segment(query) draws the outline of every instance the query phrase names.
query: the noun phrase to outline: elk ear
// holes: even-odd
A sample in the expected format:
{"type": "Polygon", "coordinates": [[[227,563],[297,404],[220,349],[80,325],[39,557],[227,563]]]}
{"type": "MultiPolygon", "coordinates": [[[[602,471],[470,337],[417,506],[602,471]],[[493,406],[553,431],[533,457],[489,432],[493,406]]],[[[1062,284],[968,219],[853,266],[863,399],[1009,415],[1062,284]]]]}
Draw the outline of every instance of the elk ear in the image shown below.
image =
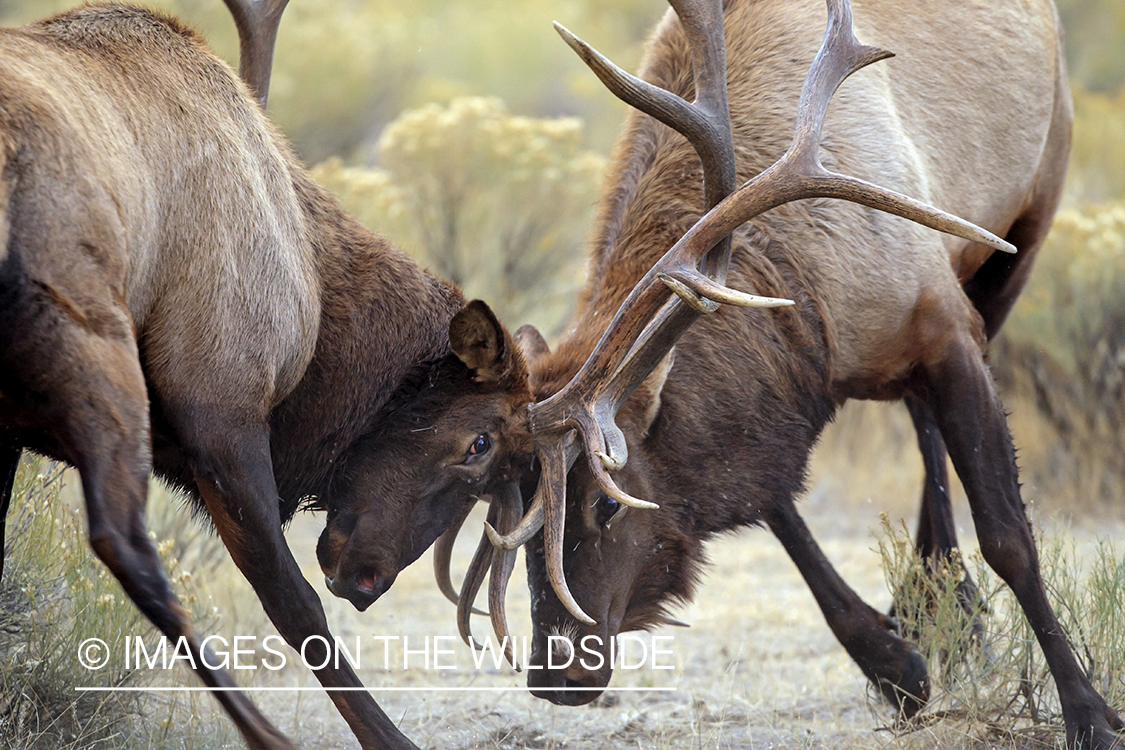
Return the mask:
{"type": "Polygon", "coordinates": [[[540,333],[533,325],[526,324],[518,328],[514,336],[515,341],[528,365],[533,368],[536,361],[541,357],[550,353],[549,347],[540,333]]]}
{"type": "Polygon", "coordinates": [[[622,429],[631,430],[645,438],[660,411],[662,390],[674,363],[674,349],[668,353],[657,367],[642,383],[620,410],[618,420],[622,429]]]}
{"type": "Polygon", "coordinates": [[[450,344],[456,356],[475,373],[476,381],[484,383],[498,383],[513,372],[513,368],[523,365],[522,361],[516,362],[513,356],[514,342],[486,303],[475,299],[459,311],[452,319],[449,330],[450,344]]]}

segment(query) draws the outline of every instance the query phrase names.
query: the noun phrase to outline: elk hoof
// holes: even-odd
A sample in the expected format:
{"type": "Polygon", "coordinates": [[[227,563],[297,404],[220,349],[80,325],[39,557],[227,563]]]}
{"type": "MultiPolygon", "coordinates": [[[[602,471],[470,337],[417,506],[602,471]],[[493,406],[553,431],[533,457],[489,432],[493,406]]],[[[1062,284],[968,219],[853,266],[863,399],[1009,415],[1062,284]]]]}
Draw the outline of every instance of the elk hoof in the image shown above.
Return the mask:
{"type": "Polygon", "coordinates": [[[927,705],[930,693],[930,683],[926,661],[917,649],[911,648],[903,666],[903,670],[897,681],[879,678],[878,686],[885,699],[899,709],[901,719],[910,719],[927,705]]]}
{"type": "Polygon", "coordinates": [[[1077,750],[1120,750],[1125,747],[1125,737],[1121,733],[1125,732],[1125,724],[1119,716],[1093,688],[1084,688],[1078,692],[1080,697],[1074,696],[1080,703],[1076,711],[1073,707],[1069,712],[1064,707],[1064,713],[1067,729],[1067,747],[1077,750]]]}

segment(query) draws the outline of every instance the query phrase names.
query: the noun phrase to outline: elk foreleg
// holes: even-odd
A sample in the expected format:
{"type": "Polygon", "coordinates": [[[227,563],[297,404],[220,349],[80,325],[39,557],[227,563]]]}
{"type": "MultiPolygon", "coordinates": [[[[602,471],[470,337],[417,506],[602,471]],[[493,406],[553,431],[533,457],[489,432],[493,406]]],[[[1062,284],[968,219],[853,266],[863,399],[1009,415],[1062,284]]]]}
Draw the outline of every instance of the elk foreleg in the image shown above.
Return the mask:
{"type": "MultiPolygon", "coordinates": [[[[926,403],[911,395],[903,398],[913,421],[923,462],[925,474],[916,540],[916,552],[931,574],[936,574],[940,565],[951,563],[954,551],[958,546],[950,492],[946,449],[933,413],[926,403]]],[[[980,617],[974,615],[979,601],[977,588],[963,562],[959,562],[963,577],[957,588],[958,600],[967,618],[971,618],[971,638],[976,643],[982,643],[984,630],[980,617]]],[[[897,596],[890,613],[893,618],[901,608],[897,596]]],[[[907,634],[916,639],[917,634],[907,634]]]]}
{"type": "Polygon", "coordinates": [[[21,454],[21,449],[5,446],[0,446],[0,579],[2,579],[5,553],[5,536],[6,520],[10,505],[14,484],[15,475],[18,467],[21,454]]]}
{"type": "Polygon", "coordinates": [[[373,700],[346,659],[337,659],[327,651],[326,643],[334,643],[320,599],[304,577],[284,538],[270,453],[267,427],[260,426],[240,429],[227,427],[200,431],[212,444],[197,455],[196,476],[198,487],[218,531],[237,566],[252,585],[272,623],[288,644],[299,651],[305,645],[305,661],[310,664],[326,664],[314,672],[364,749],[415,748],[373,700]]]}
{"type": "Polygon", "coordinates": [[[921,384],[926,400],[933,411],[956,470],[966,489],[984,558],[1013,591],[1031,625],[1057,685],[1066,725],[1068,746],[1088,750],[1107,750],[1121,742],[1115,733],[1125,728],[1120,719],[1093,687],[1083,671],[1047,599],[1032,532],[1020,494],[1014,450],[1001,403],[976,341],[969,335],[953,339],[939,356],[925,367],[921,384]]]}
{"type": "MultiPolygon", "coordinates": [[[[100,336],[55,317],[48,311],[37,318],[23,319],[25,335],[0,352],[0,359],[10,366],[5,392],[17,395],[25,424],[34,419],[49,433],[62,458],[78,468],[82,483],[92,548],[145,617],[175,643],[186,642],[197,672],[206,685],[227,689],[215,695],[254,750],[285,750],[293,747],[236,688],[227,671],[206,666],[218,662],[210,655],[204,660],[199,640],[169,585],[144,522],[151,459],[146,388],[133,340],[112,335],[100,336]]],[[[4,474],[9,474],[16,454],[5,453],[4,474]]]]}
{"type": "Polygon", "coordinates": [[[929,698],[930,684],[925,660],[913,645],[896,634],[893,621],[865,603],[859,596],[839,575],[821,550],[791,501],[774,503],[763,516],[767,524],[797,566],[819,605],[831,630],[869,680],[877,686],[886,699],[899,708],[902,715],[908,719],[924,707],[929,698]]]}

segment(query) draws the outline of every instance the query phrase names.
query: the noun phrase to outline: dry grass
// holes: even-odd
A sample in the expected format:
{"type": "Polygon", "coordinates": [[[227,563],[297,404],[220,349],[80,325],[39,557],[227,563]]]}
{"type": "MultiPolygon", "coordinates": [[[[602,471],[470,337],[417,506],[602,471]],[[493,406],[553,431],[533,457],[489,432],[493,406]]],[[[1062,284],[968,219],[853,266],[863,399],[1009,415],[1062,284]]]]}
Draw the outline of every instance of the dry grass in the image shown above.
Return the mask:
{"type": "Polygon", "coordinates": [[[135,672],[115,670],[87,674],[76,662],[75,654],[84,639],[97,635],[119,645],[116,639],[103,635],[138,630],[142,620],[107,572],[94,568],[82,537],[82,519],[75,513],[62,511],[59,497],[62,485],[62,468],[42,460],[25,462],[17,478],[7,539],[13,540],[6,556],[3,582],[0,588],[0,684],[4,698],[0,702],[0,742],[11,748],[85,747],[97,743],[112,746],[120,744],[122,734],[141,707],[139,696],[127,694],[80,694],[73,692],[73,685],[113,686],[134,684],[144,676],[135,672]]]}
{"type": "MultiPolygon", "coordinates": [[[[833,638],[794,567],[768,533],[756,530],[711,545],[713,565],[698,600],[681,614],[694,627],[672,631],[677,668],[670,673],[618,673],[614,685],[675,685],[672,693],[619,693],[581,710],[554,707],[525,693],[379,693],[378,701],[409,737],[425,748],[903,748],[1057,748],[1059,736],[1022,709],[1050,719],[1053,698],[1033,649],[1019,648],[1027,628],[983,569],[974,571],[990,609],[991,649],[954,662],[942,659],[960,646],[942,617],[919,624],[933,645],[933,672],[942,677],[934,708],[910,732],[889,727],[893,718],[833,638]],[[1025,673],[1035,688],[1022,704],[1011,699],[1025,673]]],[[[1097,545],[1125,531],[1123,346],[1125,149],[1125,94],[1076,92],[1075,144],[1065,213],[994,353],[1021,461],[1025,499],[1050,529],[1045,566],[1068,629],[1118,709],[1125,710],[1121,664],[1121,560],[1097,545]],[[1055,514],[1066,514],[1071,526],[1054,525],[1055,514]]],[[[425,13],[380,0],[354,4],[304,0],[289,10],[271,106],[310,158],[329,153],[370,153],[377,125],[390,121],[400,105],[504,91],[517,112],[587,112],[594,143],[608,145],[622,113],[548,30],[558,3],[424,4],[425,13]],[[448,26],[463,43],[427,38],[448,26]],[[424,42],[431,51],[420,64],[406,57],[424,42]]],[[[76,663],[75,647],[88,634],[152,633],[108,577],[89,561],[81,516],[61,505],[57,486],[22,476],[22,497],[7,518],[9,548],[0,595],[0,746],[7,748],[181,748],[199,750],[242,746],[210,696],[192,693],[92,702],[72,690],[94,679],[76,663]]],[[[879,543],[905,545],[901,534],[878,537],[879,512],[913,520],[921,487],[921,466],[908,416],[899,405],[849,404],[816,451],[803,513],[840,573],[874,606],[884,610],[908,557],[890,555],[891,586],[885,581],[879,543]]],[[[220,546],[166,496],[157,492],[149,512],[171,574],[207,633],[262,636],[273,632],[252,592],[220,546]]],[[[322,594],[334,633],[349,639],[377,635],[455,636],[452,608],[433,587],[428,555],[404,573],[377,606],[363,616],[324,591],[312,552],[322,519],[306,516],[295,522],[288,535],[309,579],[322,594]]],[[[303,748],[353,748],[354,739],[322,691],[255,694],[269,716],[303,748]]],[[[610,57],[629,63],[656,10],[648,0],[576,3],[562,17],[593,39],[610,40],[610,57]]],[[[360,677],[371,687],[523,686],[523,678],[507,669],[469,671],[467,649],[457,643],[458,671],[383,670],[367,658],[360,677]]],[[[389,227],[386,174],[334,165],[322,168],[320,176],[368,207],[372,224],[389,227]]],[[[565,225],[534,238],[539,251],[564,256],[580,236],[596,185],[587,198],[569,194],[565,225]]],[[[235,49],[226,11],[217,3],[159,0],[202,22],[225,50],[235,49]]],[[[292,666],[279,673],[239,672],[243,685],[316,687],[310,673],[292,666]]],[[[480,205],[462,248],[501,232],[485,222],[513,193],[500,191],[480,205]]],[[[555,161],[539,168],[582,171],[591,161],[572,134],[561,133],[555,161]]],[[[170,674],[100,674],[107,683],[197,685],[196,677],[179,668],[170,674]]],[[[517,569],[508,604],[514,633],[530,633],[526,587],[517,569]]],[[[526,296],[541,306],[544,289],[555,294],[542,326],[565,316],[567,280],[551,279],[526,296]]],[[[972,527],[959,486],[954,487],[956,513],[969,560],[975,560],[972,527]]],[[[26,18],[75,3],[19,1],[0,11],[26,18]]],[[[1071,12],[1086,6],[1100,34],[1109,28],[1101,9],[1075,0],[1071,12]]],[[[455,569],[464,569],[474,541],[466,534],[455,554],[455,569]]],[[[522,309],[535,307],[513,293],[502,300],[516,312],[522,309]]],[[[528,193],[527,200],[553,206],[557,197],[528,193]]],[[[496,118],[502,135],[513,122],[496,118]]],[[[1105,45],[1117,57],[1125,45],[1105,45]]]]}
{"type": "MultiPolygon", "coordinates": [[[[364,642],[362,678],[369,687],[427,687],[429,692],[378,693],[378,702],[422,748],[720,748],[819,747],[928,749],[953,747],[1028,748],[1057,745],[1055,735],[1001,716],[968,720],[949,693],[938,693],[935,711],[909,731],[891,728],[893,717],[828,631],[812,598],[778,543],[761,530],[732,536],[711,546],[713,563],[698,601],[681,612],[692,628],[661,631],[674,637],[675,671],[617,673],[614,686],[675,686],[672,693],[617,693],[586,708],[559,708],[520,692],[474,693],[441,692],[446,687],[523,687],[523,677],[506,668],[474,671],[467,648],[456,641],[453,671],[382,669],[382,652],[366,650],[373,635],[454,636],[453,609],[432,586],[429,555],[403,573],[390,592],[367,614],[356,613],[347,602],[323,596],[333,632],[350,642],[358,635],[364,642]]],[[[841,573],[872,606],[885,610],[891,600],[878,549],[877,514],[821,507],[806,512],[810,526],[841,573]]],[[[257,694],[256,699],[285,732],[306,748],[352,748],[355,742],[323,692],[257,694]]],[[[213,703],[198,697],[179,717],[172,738],[193,737],[197,748],[241,747],[213,703]]],[[[318,579],[312,550],[321,519],[304,515],[291,528],[290,541],[310,579],[318,579]]],[[[519,568],[508,595],[514,633],[529,634],[527,591],[519,568]]],[[[316,687],[310,673],[294,667],[275,675],[256,675],[260,684],[316,687]]],[[[1096,560],[1096,539],[1087,532],[1060,530],[1055,534],[1077,541],[1077,557],[1096,560]]],[[[272,631],[260,613],[245,610],[239,615],[238,632],[262,634],[272,631]]],[[[474,540],[466,533],[455,552],[454,569],[464,569],[474,540]]],[[[234,587],[233,599],[252,595],[234,571],[218,573],[234,587]]],[[[1008,629],[1007,615],[992,623],[998,635],[1008,629]]],[[[478,637],[487,634],[487,621],[477,618],[478,637]]],[[[224,622],[216,632],[232,633],[224,622]]],[[[977,570],[978,581],[990,580],[977,570]]]]}
{"type": "MultiPolygon", "coordinates": [[[[897,609],[904,631],[918,633],[917,642],[929,659],[935,690],[921,726],[951,723],[970,735],[1033,738],[1050,746],[1060,746],[1064,739],[1060,704],[1055,686],[1029,625],[1009,590],[1000,584],[976,552],[965,560],[979,587],[980,598],[974,614],[984,617],[986,633],[982,644],[971,642],[969,622],[959,604],[957,589],[962,570],[959,559],[929,576],[913,552],[913,545],[905,529],[884,519],[880,545],[890,589],[901,593],[897,609]]],[[[1093,542],[1062,533],[1038,539],[1043,578],[1063,629],[1089,678],[1111,705],[1125,705],[1125,615],[1120,606],[1125,580],[1125,559],[1106,538],[1093,542]]]]}
{"type": "MultiPolygon", "coordinates": [[[[92,637],[105,641],[112,654],[121,655],[126,635],[155,638],[154,630],[128,599],[116,581],[93,556],[86,539],[86,523],[80,507],[76,474],[44,459],[27,456],[20,467],[7,524],[4,573],[0,588],[0,741],[0,746],[13,750],[164,747],[162,739],[183,712],[174,702],[134,692],[91,693],[75,691],[76,687],[115,688],[149,686],[158,674],[126,667],[121,659],[112,659],[104,669],[85,669],[78,660],[82,644],[92,637]]],[[[231,611],[232,602],[205,583],[230,560],[219,542],[187,524],[174,499],[156,487],[150,502],[150,526],[165,568],[182,603],[192,612],[197,626],[204,632],[218,625],[221,611],[231,611]]]]}

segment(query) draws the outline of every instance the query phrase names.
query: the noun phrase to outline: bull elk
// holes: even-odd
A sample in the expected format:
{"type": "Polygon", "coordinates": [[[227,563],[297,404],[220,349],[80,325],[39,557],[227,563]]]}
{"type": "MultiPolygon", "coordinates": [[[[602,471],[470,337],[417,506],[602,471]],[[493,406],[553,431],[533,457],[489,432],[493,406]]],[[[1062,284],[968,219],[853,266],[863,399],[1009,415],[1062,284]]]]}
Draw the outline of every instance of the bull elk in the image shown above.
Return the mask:
{"type": "Polygon", "coordinates": [[[143,523],[149,470],[188,492],[207,514],[281,635],[296,648],[309,639],[308,662],[325,664],[316,674],[364,748],[413,747],[367,693],[349,664],[323,659],[331,637],[321,602],[298,568],[281,530],[303,501],[329,513],[317,553],[331,591],[363,610],[488,488],[489,476],[506,476],[486,436],[444,430],[445,448],[462,456],[424,477],[405,473],[400,445],[419,408],[432,408],[441,383],[457,379],[457,398],[489,399],[501,384],[473,382],[449,345],[449,323],[464,301],[458,289],[435,278],[350,217],[309,176],[263,114],[276,29],[287,0],[225,0],[239,27],[245,85],[190,29],[171,17],[117,4],[88,6],[20,28],[0,30],[0,509],[0,531],[21,450],[30,449],[67,462],[80,471],[92,547],[145,616],[171,639],[186,637],[197,672],[222,704],[252,748],[291,746],[235,687],[230,675],[200,658],[200,641],[169,587],[143,523]],[[430,502],[411,502],[424,489],[430,502]]]}
{"type": "Polygon", "coordinates": [[[478,548],[459,601],[462,629],[491,553],[490,603],[497,636],[504,636],[503,593],[515,548],[527,542],[535,643],[528,683],[537,695],[565,705],[589,702],[610,681],[609,642],[618,633],[666,621],[668,607],[693,596],[707,539],[722,531],[764,524],[780,539],[811,589],[833,632],[867,677],[907,717],[924,707],[930,690],[924,661],[888,618],[864,603],[833,570],[793,506],[816,438],[841,403],[852,398],[908,400],[926,459],[926,500],[934,513],[949,512],[943,477],[946,446],[968,495],[984,558],[1016,593],[1057,683],[1070,745],[1108,750],[1123,724],[1085,677],[1048,603],[1019,487],[1011,437],[985,358],[986,347],[1021,290],[1057,207],[1069,148],[1071,112],[1055,12],[1047,0],[1013,7],[958,3],[903,8],[885,0],[856,0],[856,20],[864,36],[897,51],[899,58],[848,80],[830,111],[828,102],[845,78],[890,53],[856,42],[847,0],[828,0],[828,30],[802,87],[789,62],[812,58],[825,17],[810,2],[676,0],[648,50],[641,79],[628,76],[563,29],[562,34],[614,93],[652,118],[634,112],[618,145],[593,242],[588,280],[576,318],[554,353],[527,326],[511,337],[482,304],[469,304],[450,326],[455,351],[475,350],[480,371],[519,383],[506,397],[515,410],[527,386],[535,394],[505,431],[522,435],[506,444],[535,446],[527,455],[510,457],[540,484],[523,518],[510,533],[515,500],[507,499],[491,512],[502,529],[485,528],[496,549],[478,548]],[[548,634],[564,633],[601,656],[600,666],[548,670],[548,634]],[[940,204],[1003,236],[1014,247],[845,173],[940,204]],[[943,238],[878,212],[891,212],[960,236],[943,238]],[[744,311],[719,303],[774,308],[744,311]]]}

